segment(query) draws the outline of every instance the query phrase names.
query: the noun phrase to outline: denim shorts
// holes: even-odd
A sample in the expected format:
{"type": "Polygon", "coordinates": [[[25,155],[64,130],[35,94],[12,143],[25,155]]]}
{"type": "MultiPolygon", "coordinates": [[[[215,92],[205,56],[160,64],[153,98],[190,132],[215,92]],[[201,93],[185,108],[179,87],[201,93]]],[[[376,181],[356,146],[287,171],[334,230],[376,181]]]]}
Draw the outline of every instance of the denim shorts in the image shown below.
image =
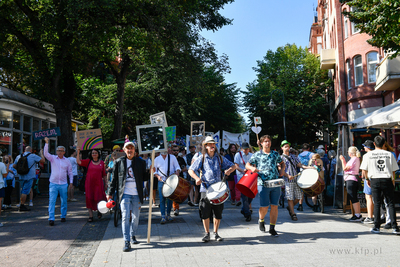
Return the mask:
{"type": "Polygon", "coordinates": [[[372,195],[371,186],[370,188],[367,184],[367,180],[364,180],[364,187],[363,192],[368,195],[372,195]]]}
{"type": "Polygon", "coordinates": [[[34,178],[27,180],[20,180],[20,186],[22,189],[21,194],[28,195],[30,192],[33,182],[34,178]]]}
{"type": "Polygon", "coordinates": [[[4,187],[0,189],[0,198],[5,198],[5,187],[4,187]]]}
{"type": "Polygon", "coordinates": [[[278,205],[279,199],[281,192],[281,187],[266,188],[266,187],[258,185],[258,190],[260,198],[260,207],[267,207],[270,205],[278,205]]]}

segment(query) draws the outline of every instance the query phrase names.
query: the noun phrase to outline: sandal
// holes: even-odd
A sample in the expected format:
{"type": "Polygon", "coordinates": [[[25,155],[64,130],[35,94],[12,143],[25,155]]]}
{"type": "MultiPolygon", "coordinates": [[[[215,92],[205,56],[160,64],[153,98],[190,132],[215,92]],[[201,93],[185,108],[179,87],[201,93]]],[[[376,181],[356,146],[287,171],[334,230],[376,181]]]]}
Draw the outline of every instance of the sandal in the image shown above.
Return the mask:
{"type": "Polygon", "coordinates": [[[101,219],[102,217],[102,212],[101,214],[98,210],[97,215],[98,219],[101,219]]]}
{"type": "Polygon", "coordinates": [[[93,217],[89,217],[88,222],[93,222],[93,217]]]}
{"type": "Polygon", "coordinates": [[[293,221],[297,221],[298,219],[296,215],[297,214],[292,214],[291,217],[293,221]]]}

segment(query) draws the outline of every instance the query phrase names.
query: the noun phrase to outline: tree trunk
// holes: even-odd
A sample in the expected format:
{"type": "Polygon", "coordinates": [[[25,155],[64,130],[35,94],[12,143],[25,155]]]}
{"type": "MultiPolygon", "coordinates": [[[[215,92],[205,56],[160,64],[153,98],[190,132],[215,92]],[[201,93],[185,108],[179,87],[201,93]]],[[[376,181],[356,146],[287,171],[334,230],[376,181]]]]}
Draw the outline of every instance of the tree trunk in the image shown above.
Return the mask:
{"type": "Polygon", "coordinates": [[[108,66],[110,66],[113,74],[116,79],[117,87],[116,106],[114,114],[114,128],[112,136],[112,140],[121,138],[122,123],[123,117],[124,100],[125,86],[129,68],[132,62],[131,58],[127,54],[122,54],[122,59],[118,67],[120,71],[110,62],[108,62],[108,66]]]}

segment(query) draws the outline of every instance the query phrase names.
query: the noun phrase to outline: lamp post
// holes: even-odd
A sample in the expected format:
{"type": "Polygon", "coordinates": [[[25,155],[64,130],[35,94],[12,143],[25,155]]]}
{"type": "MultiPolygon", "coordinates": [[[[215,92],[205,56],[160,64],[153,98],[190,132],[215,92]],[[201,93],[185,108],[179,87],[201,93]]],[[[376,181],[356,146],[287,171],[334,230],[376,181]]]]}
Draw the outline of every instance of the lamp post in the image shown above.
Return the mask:
{"type": "Polygon", "coordinates": [[[276,106],[273,101],[272,99],[272,95],[275,91],[279,90],[282,95],[283,107],[283,118],[284,134],[284,139],[287,140],[286,132],[285,115],[285,103],[284,94],[282,90],[277,88],[271,92],[271,98],[270,102],[268,106],[273,111],[276,106]]]}

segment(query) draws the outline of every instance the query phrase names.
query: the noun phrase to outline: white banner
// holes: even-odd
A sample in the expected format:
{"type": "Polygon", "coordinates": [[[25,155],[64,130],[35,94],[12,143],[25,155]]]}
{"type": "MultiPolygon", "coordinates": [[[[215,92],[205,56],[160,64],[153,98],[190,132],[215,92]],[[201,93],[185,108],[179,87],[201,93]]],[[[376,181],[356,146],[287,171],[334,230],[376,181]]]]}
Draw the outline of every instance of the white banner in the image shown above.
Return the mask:
{"type": "Polygon", "coordinates": [[[250,138],[249,140],[250,134],[249,136],[249,131],[242,133],[232,133],[224,131],[223,130],[222,146],[224,149],[228,149],[229,145],[233,143],[236,144],[241,147],[242,143],[245,142],[249,143],[250,145],[250,138]]]}
{"type": "Polygon", "coordinates": [[[219,131],[217,132],[212,135],[213,139],[217,142],[216,146],[217,148],[219,153],[219,150],[221,146],[221,144],[220,131],[219,131]]]}

